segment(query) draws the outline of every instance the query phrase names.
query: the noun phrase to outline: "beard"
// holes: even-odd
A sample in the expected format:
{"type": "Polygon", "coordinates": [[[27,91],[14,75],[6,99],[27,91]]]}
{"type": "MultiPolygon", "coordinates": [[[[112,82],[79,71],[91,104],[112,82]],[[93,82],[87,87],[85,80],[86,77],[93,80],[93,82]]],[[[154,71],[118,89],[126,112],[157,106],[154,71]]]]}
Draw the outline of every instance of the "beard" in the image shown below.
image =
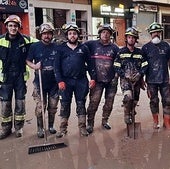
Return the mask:
{"type": "Polygon", "coordinates": [[[71,44],[77,44],[78,40],[78,38],[74,40],[68,39],[68,42],[71,44]]]}

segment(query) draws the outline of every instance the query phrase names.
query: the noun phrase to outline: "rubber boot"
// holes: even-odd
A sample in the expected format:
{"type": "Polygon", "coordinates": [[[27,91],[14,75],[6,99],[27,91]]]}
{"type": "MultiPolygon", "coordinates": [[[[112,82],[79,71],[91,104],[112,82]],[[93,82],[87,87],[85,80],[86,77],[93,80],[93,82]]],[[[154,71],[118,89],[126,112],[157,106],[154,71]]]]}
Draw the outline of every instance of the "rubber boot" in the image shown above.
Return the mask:
{"type": "Polygon", "coordinates": [[[153,120],[153,128],[155,129],[159,129],[160,128],[159,121],[158,113],[154,114],[152,114],[153,120]]]}
{"type": "Polygon", "coordinates": [[[45,130],[44,132],[43,123],[43,118],[44,117],[41,116],[37,117],[37,134],[38,138],[44,138],[45,130]]]}
{"type": "Polygon", "coordinates": [[[12,132],[11,128],[12,130],[12,122],[4,123],[2,121],[1,126],[2,124],[2,130],[0,134],[0,139],[4,139],[8,137],[12,132]]]}
{"type": "Polygon", "coordinates": [[[93,133],[94,121],[95,120],[87,120],[88,124],[86,128],[86,129],[89,134],[93,133]]]}
{"type": "Polygon", "coordinates": [[[67,134],[68,118],[63,118],[62,116],[60,126],[60,131],[57,132],[56,137],[59,138],[60,138],[67,134]]]}
{"type": "Polygon", "coordinates": [[[55,118],[55,114],[53,113],[54,114],[48,113],[48,127],[49,131],[51,134],[55,134],[56,133],[56,129],[53,127],[55,118]]]}
{"type": "Polygon", "coordinates": [[[88,133],[86,129],[86,115],[79,115],[78,118],[78,124],[81,137],[82,136],[88,136],[88,133]]]}
{"type": "Polygon", "coordinates": [[[108,112],[104,111],[102,117],[102,125],[104,129],[110,130],[111,128],[111,127],[108,122],[108,119],[111,113],[112,112],[108,112]]]}
{"type": "Polygon", "coordinates": [[[166,129],[170,129],[170,115],[164,114],[163,119],[164,117],[164,125],[166,129]]]}

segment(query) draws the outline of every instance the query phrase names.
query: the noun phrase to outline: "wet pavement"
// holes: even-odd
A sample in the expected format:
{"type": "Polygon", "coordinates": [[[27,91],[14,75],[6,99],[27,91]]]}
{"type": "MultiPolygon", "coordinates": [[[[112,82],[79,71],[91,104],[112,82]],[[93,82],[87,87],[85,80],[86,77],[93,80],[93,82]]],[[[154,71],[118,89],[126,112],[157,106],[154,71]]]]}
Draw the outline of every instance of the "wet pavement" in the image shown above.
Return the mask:
{"type": "MultiPolygon", "coordinates": [[[[22,138],[15,138],[14,134],[10,135],[7,139],[0,140],[0,169],[170,169],[170,131],[166,131],[161,127],[159,130],[152,130],[152,119],[149,107],[149,101],[144,90],[141,93],[141,97],[137,109],[136,121],[141,123],[141,135],[136,139],[127,137],[127,131],[123,119],[122,95],[119,89],[116,96],[112,114],[109,121],[112,127],[112,130],[104,130],[101,126],[101,119],[103,100],[102,100],[98,111],[96,115],[95,127],[94,128],[94,133],[86,137],[80,137],[77,124],[77,117],[75,113],[75,108],[73,103],[71,116],[69,120],[68,133],[64,138],[56,138],[55,135],[48,135],[47,143],[44,139],[38,139],[36,135],[36,119],[34,115],[34,109],[35,105],[31,96],[32,90],[31,82],[28,88],[27,103],[27,114],[24,129],[24,134],[22,138]],[[66,143],[67,147],[33,154],[28,154],[28,150],[30,146],[40,146],[46,144],[66,143]]],[[[59,116],[57,114],[55,127],[59,129],[59,116]]],[[[162,127],[162,112],[160,113],[160,123],[162,127]]]]}

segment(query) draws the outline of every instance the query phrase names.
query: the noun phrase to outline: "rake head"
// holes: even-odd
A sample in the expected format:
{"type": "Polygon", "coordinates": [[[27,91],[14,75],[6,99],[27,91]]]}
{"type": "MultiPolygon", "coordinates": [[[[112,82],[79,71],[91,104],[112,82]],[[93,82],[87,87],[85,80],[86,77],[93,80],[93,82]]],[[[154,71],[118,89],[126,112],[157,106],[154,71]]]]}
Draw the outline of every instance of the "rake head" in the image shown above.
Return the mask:
{"type": "Polygon", "coordinates": [[[32,154],[41,152],[55,150],[55,149],[67,147],[68,146],[64,143],[58,143],[56,144],[47,144],[35,146],[29,147],[28,152],[28,154],[32,154]]]}

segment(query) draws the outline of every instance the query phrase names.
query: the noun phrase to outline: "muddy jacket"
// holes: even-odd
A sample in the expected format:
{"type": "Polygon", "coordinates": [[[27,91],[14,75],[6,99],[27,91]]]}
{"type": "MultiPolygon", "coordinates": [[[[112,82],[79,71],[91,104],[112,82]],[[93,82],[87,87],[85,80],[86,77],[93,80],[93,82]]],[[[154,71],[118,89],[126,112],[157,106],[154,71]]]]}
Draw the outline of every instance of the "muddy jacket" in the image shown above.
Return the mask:
{"type": "Polygon", "coordinates": [[[27,54],[30,44],[37,40],[35,39],[22,34],[18,33],[17,37],[13,40],[10,40],[9,38],[9,34],[7,33],[5,34],[0,36],[0,81],[2,82],[4,81],[4,77],[8,76],[8,73],[13,72],[19,72],[23,73],[25,81],[26,80],[28,79],[28,67],[26,67],[26,60],[27,54]]]}
{"type": "Polygon", "coordinates": [[[146,74],[146,82],[149,83],[165,83],[169,81],[168,64],[168,62],[170,58],[170,47],[167,42],[161,41],[160,43],[156,45],[151,42],[148,43],[143,46],[142,49],[145,57],[147,58],[148,62],[149,65],[148,70],[146,74]]]}
{"type": "Polygon", "coordinates": [[[80,79],[86,77],[86,73],[87,69],[90,75],[91,79],[95,80],[96,79],[96,75],[95,73],[93,64],[91,60],[89,51],[86,45],[82,44],[79,43],[77,47],[73,50],[72,49],[68,47],[66,43],[63,43],[63,44],[59,46],[60,57],[56,58],[55,65],[55,69],[56,81],[59,82],[64,81],[65,78],[76,79],[80,79]]]}
{"type": "Polygon", "coordinates": [[[132,53],[127,47],[123,47],[119,52],[115,61],[114,64],[116,71],[122,79],[123,78],[125,77],[125,73],[129,73],[129,77],[131,75],[133,75],[133,73],[141,73],[139,74],[144,75],[147,69],[148,63],[144,57],[143,56],[142,51],[138,48],[134,48],[134,50],[132,53]]]}
{"type": "Polygon", "coordinates": [[[117,53],[119,49],[115,44],[111,43],[107,44],[109,45],[104,45],[99,41],[101,40],[96,40],[92,41],[89,41],[85,43],[88,47],[90,51],[91,57],[93,60],[95,64],[96,71],[97,77],[97,82],[111,82],[115,75],[114,67],[113,66],[114,60],[116,57],[117,53]]]}

